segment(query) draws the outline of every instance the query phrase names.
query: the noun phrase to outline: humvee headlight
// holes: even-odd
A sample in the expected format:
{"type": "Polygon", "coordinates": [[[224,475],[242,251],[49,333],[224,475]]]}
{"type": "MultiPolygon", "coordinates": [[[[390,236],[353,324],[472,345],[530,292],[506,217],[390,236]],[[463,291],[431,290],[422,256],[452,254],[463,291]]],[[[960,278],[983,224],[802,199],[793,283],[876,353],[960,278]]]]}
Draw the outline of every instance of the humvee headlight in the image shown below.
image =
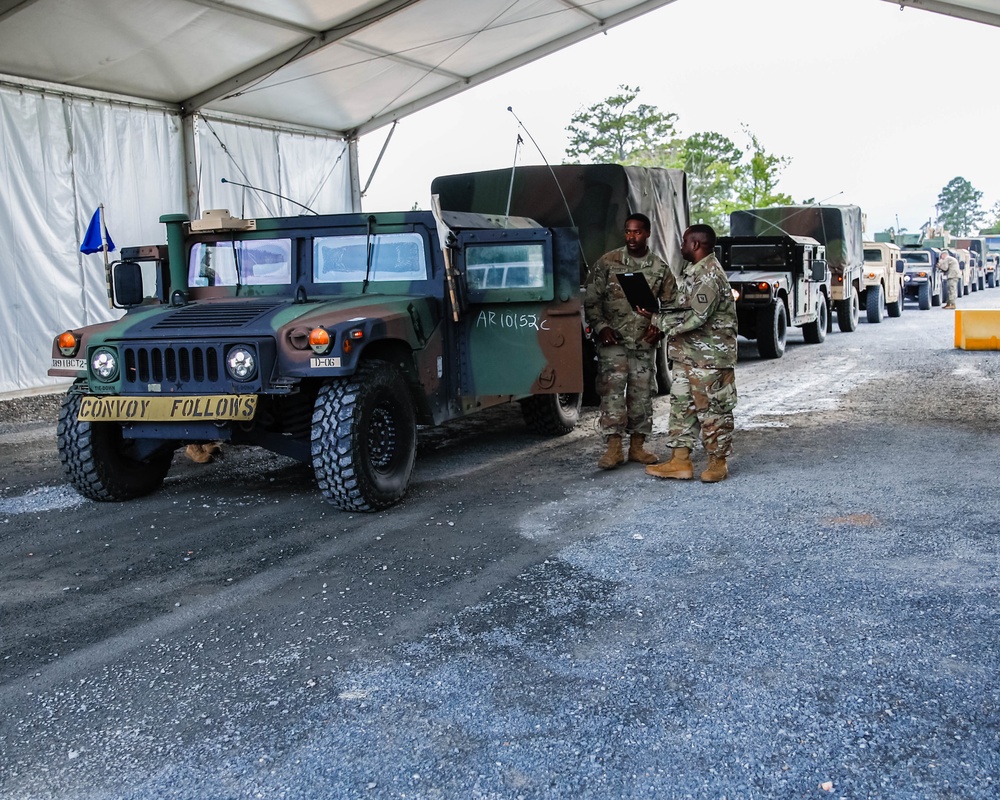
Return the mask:
{"type": "Polygon", "coordinates": [[[871,272],[867,273],[867,278],[872,279],[874,279],[876,277],[876,273],[874,272],[871,272]]]}
{"type": "Polygon", "coordinates": [[[105,348],[101,348],[95,351],[91,359],[91,369],[93,374],[100,380],[106,382],[114,381],[118,375],[118,364],[116,352],[110,349],[105,348]]]}
{"type": "Polygon", "coordinates": [[[226,365],[229,375],[234,379],[240,381],[246,381],[251,379],[256,375],[257,369],[256,359],[254,353],[244,346],[236,346],[229,350],[226,359],[226,365]]]}
{"type": "Polygon", "coordinates": [[[731,291],[733,298],[734,301],[738,301],[740,296],[740,292],[739,290],[735,288],[731,288],[731,291]]]}
{"type": "Polygon", "coordinates": [[[309,334],[309,345],[314,352],[321,355],[328,352],[332,344],[332,340],[329,332],[325,329],[320,327],[311,330],[309,334]]]}
{"type": "Polygon", "coordinates": [[[77,353],[81,343],[71,331],[66,331],[58,336],[57,345],[62,355],[67,358],[73,358],[77,353]]]}

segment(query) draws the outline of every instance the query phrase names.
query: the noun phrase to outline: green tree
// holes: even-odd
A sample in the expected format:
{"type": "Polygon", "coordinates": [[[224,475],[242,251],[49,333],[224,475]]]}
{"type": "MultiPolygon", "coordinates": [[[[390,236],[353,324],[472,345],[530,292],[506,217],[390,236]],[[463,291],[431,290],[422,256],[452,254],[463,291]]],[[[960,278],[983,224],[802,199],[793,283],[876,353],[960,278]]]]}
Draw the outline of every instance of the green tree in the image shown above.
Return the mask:
{"type": "Polygon", "coordinates": [[[736,196],[741,208],[762,208],[772,206],[793,204],[792,198],[787,194],[777,192],[776,188],[779,177],[784,168],[790,163],[790,158],[771,154],[764,149],[756,136],[743,126],[744,130],[750,141],[746,149],[747,160],[744,164],[736,182],[736,196]]]}
{"type": "Polygon", "coordinates": [[[724,135],[714,132],[700,132],[690,136],[682,142],[680,165],[687,173],[691,221],[709,223],[720,235],[728,231],[730,211],[735,207],[734,189],[742,169],[742,152],[734,142],[724,135]]]}
{"type": "Polygon", "coordinates": [[[980,205],[984,193],[975,189],[971,183],[962,177],[954,177],[940,192],[937,199],[938,221],[950,233],[956,235],[971,235],[978,225],[986,216],[980,205]]]}
{"type": "Polygon", "coordinates": [[[987,225],[979,230],[979,235],[990,234],[1000,234],[1000,200],[993,205],[987,215],[987,225]]]}
{"type": "Polygon", "coordinates": [[[594,163],[645,164],[652,154],[659,152],[675,137],[676,114],[660,112],[656,107],[636,102],[640,89],[622,84],[617,94],[574,114],[567,130],[570,136],[565,163],[594,163]]]}

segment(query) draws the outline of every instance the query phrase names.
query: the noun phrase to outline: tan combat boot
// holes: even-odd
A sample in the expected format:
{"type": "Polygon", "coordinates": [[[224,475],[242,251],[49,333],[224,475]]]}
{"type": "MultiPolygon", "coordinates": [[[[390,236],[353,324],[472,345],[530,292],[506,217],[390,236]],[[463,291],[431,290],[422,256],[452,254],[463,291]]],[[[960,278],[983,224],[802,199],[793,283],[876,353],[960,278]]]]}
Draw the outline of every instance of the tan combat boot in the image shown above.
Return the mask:
{"type": "Polygon", "coordinates": [[[636,462],[648,465],[654,464],[659,460],[656,455],[644,449],[645,435],[641,434],[631,434],[630,439],[627,460],[631,462],[636,462]]]}
{"type": "Polygon", "coordinates": [[[671,459],[666,462],[645,467],[645,472],[650,475],[662,478],[671,478],[685,480],[693,478],[694,473],[692,463],[690,459],[691,450],[687,448],[673,448],[671,459]]]}
{"type": "Polygon", "coordinates": [[[607,437],[607,449],[598,462],[599,469],[612,469],[625,462],[626,458],[622,446],[622,435],[614,434],[607,437]]]}
{"type": "Polygon", "coordinates": [[[702,482],[709,483],[718,482],[727,478],[728,474],[728,469],[725,457],[710,455],[708,467],[701,475],[702,482]]]}

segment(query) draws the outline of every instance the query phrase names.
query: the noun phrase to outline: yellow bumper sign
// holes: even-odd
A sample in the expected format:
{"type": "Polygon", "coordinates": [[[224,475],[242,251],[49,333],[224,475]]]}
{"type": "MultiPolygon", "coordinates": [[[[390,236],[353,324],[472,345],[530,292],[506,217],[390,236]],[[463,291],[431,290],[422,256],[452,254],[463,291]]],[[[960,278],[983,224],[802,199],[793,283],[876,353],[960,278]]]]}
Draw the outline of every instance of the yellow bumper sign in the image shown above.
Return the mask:
{"type": "Polygon", "coordinates": [[[81,401],[78,420],[91,422],[152,422],[237,420],[244,421],[254,418],[257,401],[257,395],[210,395],[206,396],[112,397],[83,396],[81,401]]]}

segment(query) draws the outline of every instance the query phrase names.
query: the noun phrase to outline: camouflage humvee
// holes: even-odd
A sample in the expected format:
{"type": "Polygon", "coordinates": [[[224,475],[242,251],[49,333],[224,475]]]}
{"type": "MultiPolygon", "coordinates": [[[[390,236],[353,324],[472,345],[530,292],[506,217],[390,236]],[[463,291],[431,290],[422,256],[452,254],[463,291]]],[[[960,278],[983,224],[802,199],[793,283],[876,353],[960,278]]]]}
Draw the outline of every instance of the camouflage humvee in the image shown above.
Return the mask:
{"type": "Polygon", "coordinates": [[[260,446],[311,464],[322,494],[341,509],[371,511],[397,502],[407,490],[415,457],[417,424],[434,425],[501,403],[520,401],[528,425],[546,434],[566,433],[576,424],[580,409],[582,346],[579,239],[573,228],[545,228],[530,220],[444,212],[354,214],[242,220],[215,210],[192,222],[182,215],[166,215],[167,245],[125,248],[111,270],[114,305],[127,311],[120,320],[68,331],[55,338],[49,375],[75,378],[60,412],[57,434],[60,457],[71,484],[86,498],[121,502],[155,491],[163,483],[178,445],[219,441],[260,446]]]}
{"type": "Polygon", "coordinates": [[[811,237],[774,235],[770,236],[734,236],[718,237],[716,252],[730,282],[735,299],[738,319],[738,333],[748,339],[756,340],[759,354],[763,358],[781,358],[785,351],[788,325],[799,327],[806,343],[819,344],[825,340],[828,328],[831,297],[830,273],[827,266],[825,247],[811,237]]]}

